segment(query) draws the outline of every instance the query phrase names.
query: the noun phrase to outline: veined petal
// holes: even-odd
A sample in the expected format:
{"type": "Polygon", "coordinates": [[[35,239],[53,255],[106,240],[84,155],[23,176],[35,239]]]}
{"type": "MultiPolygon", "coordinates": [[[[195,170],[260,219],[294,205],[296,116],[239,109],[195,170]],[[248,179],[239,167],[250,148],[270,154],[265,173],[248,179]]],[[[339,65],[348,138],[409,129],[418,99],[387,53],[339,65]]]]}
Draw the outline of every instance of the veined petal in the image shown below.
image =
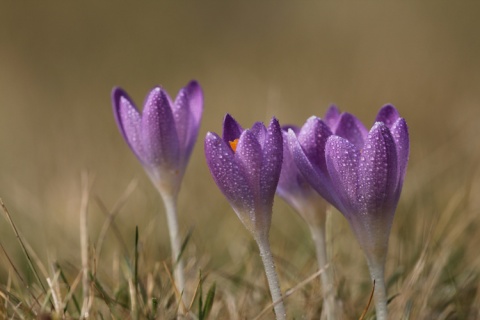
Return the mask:
{"type": "Polygon", "coordinates": [[[126,92],[120,88],[113,88],[112,95],[112,101],[115,120],[123,137],[131,149],[140,161],[144,162],[143,157],[144,157],[141,136],[141,116],[138,110],[126,92]]]}
{"type": "Polygon", "coordinates": [[[358,169],[360,153],[358,149],[349,141],[341,137],[332,135],[328,140],[325,149],[327,166],[332,182],[332,184],[338,195],[346,210],[343,214],[351,216],[360,210],[357,209],[358,203],[358,194],[359,184],[358,169]]]}
{"type": "Polygon", "coordinates": [[[245,176],[244,171],[235,160],[234,152],[219,136],[214,133],[208,132],[206,136],[204,145],[207,164],[214,179],[221,192],[223,193],[234,209],[241,220],[250,231],[252,231],[252,224],[250,220],[250,215],[255,212],[255,203],[253,193],[245,176]]]}
{"type": "Polygon", "coordinates": [[[190,111],[190,100],[186,88],[182,88],[179,92],[172,106],[172,111],[175,122],[176,129],[179,143],[179,147],[183,153],[187,146],[187,141],[189,137],[189,132],[191,125],[191,119],[190,119],[192,115],[190,111]]]}
{"type": "Polygon", "coordinates": [[[195,81],[191,81],[188,85],[180,90],[172,107],[172,110],[175,122],[183,164],[185,166],[188,161],[198,135],[203,108],[203,94],[200,85],[195,81]]]}
{"type": "Polygon", "coordinates": [[[282,167],[283,153],[283,141],[282,132],[278,120],[273,117],[266,132],[265,142],[263,149],[263,158],[260,175],[260,197],[263,206],[267,212],[271,212],[273,204],[273,200],[279,179],[282,167]]]}
{"type": "Polygon", "coordinates": [[[262,122],[255,122],[251,128],[252,133],[255,135],[258,141],[262,147],[264,146],[267,134],[267,130],[262,122]]]}
{"type": "Polygon", "coordinates": [[[230,114],[226,114],[225,119],[224,117],[223,128],[222,137],[226,144],[235,140],[238,139],[243,131],[243,129],[240,125],[230,114]]]}
{"type": "Polygon", "coordinates": [[[356,117],[349,113],[344,112],[340,117],[336,130],[334,131],[336,135],[346,139],[352,143],[359,150],[363,148],[364,142],[368,134],[368,131],[362,123],[356,117]]]}
{"type": "Polygon", "coordinates": [[[159,165],[166,166],[171,169],[179,168],[179,145],[175,122],[170,104],[166,95],[160,87],[156,87],[150,93],[146,101],[142,117],[142,140],[145,153],[145,162],[150,165],[159,165]]]}
{"type": "Polygon", "coordinates": [[[328,125],[332,132],[335,132],[336,129],[340,118],[341,113],[340,112],[336,105],[331,105],[328,109],[325,115],[324,120],[327,125],[328,125]]]}
{"type": "Polygon", "coordinates": [[[318,193],[326,200],[335,206],[341,211],[343,208],[336,195],[331,184],[328,172],[324,173],[310,161],[299,142],[294,132],[290,129],[288,132],[288,146],[293,159],[298,169],[303,176],[318,193]]]}
{"type": "Polygon", "coordinates": [[[383,122],[390,129],[393,125],[400,117],[399,113],[393,105],[387,104],[380,109],[377,115],[375,122],[383,122]]]}
{"type": "Polygon", "coordinates": [[[301,146],[302,151],[316,170],[320,171],[323,175],[327,175],[327,171],[325,159],[325,145],[328,138],[332,133],[328,126],[319,118],[312,116],[307,121],[301,129],[298,135],[298,141],[301,146]]]}
{"type": "Polygon", "coordinates": [[[381,216],[393,218],[393,214],[396,206],[395,197],[395,191],[397,187],[398,179],[398,174],[397,155],[395,143],[388,127],[383,122],[376,122],[370,131],[360,158],[359,173],[359,205],[362,209],[358,213],[376,216],[378,220],[381,216]]]}
{"type": "Polygon", "coordinates": [[[262,160],[263,156],[261,147],[253,132],[249,128],[241,134],[234,157],[237,164],[242,168],[243,174],[244,175],[257,202],[260,198],[260,176],[262,160]]]}
{"type": "Polygon", "coordinates": [[[397,154],[398,164],[398,183],[396,193],[396,199],[395,203],[397,202],[401,192],[406,171],[408,161],[409,157],[409,148],[410,150],[409,141],[409,136],[408,127],[405,120],[403,118],[399,118],[393,125],[390,130],[392,135],[395,142],[397,154]]]}

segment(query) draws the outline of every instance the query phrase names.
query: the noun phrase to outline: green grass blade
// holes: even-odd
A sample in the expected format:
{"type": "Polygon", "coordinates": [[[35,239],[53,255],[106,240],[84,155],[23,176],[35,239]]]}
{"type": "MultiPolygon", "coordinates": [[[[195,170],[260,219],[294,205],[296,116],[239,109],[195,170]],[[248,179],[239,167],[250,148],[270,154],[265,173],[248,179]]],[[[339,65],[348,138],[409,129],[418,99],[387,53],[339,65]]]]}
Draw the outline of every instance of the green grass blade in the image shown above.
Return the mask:
{"type": "Polygon", "coordinates": [[[207,318],[210,312],[213,305],[216,289],[216,283],[213,283],[208,292],[207,295],[203,309],[202,315],[204,318],[205,319],[207,318]]]}
{"type": "Polygon", "coordinates": [[[175,266],[181,258],[185,250],[187,245],[191,238],[193,232],[193,228],[191,228],[188,232],[181,246],[181,249],[179,254],[177,258],[176,257],[175,266]]]}

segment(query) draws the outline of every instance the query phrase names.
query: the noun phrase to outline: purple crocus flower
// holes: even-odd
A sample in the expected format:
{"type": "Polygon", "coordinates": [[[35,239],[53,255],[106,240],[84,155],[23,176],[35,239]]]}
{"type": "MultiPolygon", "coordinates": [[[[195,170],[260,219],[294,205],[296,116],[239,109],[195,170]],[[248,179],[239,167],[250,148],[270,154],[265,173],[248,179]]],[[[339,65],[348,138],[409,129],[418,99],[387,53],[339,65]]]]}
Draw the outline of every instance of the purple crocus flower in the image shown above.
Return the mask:
{"type": "Polygon", "coordinates": [[[228,200],[244,225],[255,236],[262,234],[268,234],[271,222],[273,201],[282,166],[283,146],[281,129],[277,120],[273,117],[267,129],[261,122],[255,123],[251,129],[244,130],[228,113],[224,121],[222,138],[211,132],[207,133],[205,141],[205,153],[208,166],[217,185],[228,200]]]}
{"type": "MultiPolygon", "coordinates": [[[[340,114],[336,108],[331,108],[324,121],[312,116],[301,129],[297,136],[291,129],[289,133],[289,145],[293,158],[299,169],[315,190],[338,209],[347,219],[366,255],[372,277],[377,282],[376,297],[384,292],[383,273],[391,226],[403,184],[409,153],[409,138],[407,124],[392,105],[385,105],[379,112],[372,128],[368,132],[358,119],[349,113],[340,114]]],[[[377,319],[383,319],[386,315],[386,305],[377,305],[377,319]]]]}
{"type": "Polygon", "coordinates": [[[143,112],[139,111],[126,92],[120,88],[113,88],[112,97],[114,116],[121,133],[129,146],[142,164],[157,188],[176,194],[177,193],[198,134],[203,108],[203,95],[200,85],[195,81],[191,81],[187,86],[181,89],[174,102],[165,90],[158,86],[152,89],[145,100],[143,112]]]}
{"type": "Polygon", "coordinates": [[[180,293],[184,293],[185,283],[183,272],[183,261],[180,257],[181,247],[181,239],[178,226],[176,202],[182,179],[196,140],[198,135],[203,109],[203,95],[200,85],[195,81],[191,81],[188,85],[181,89],[173,102],[165,90],[158,86],[152,89],[145,99],[143,112],[140,112],[125,91],[120,88],[114,88],[112,92],[112,99],[114,116],[120,131],[128,145],[142,164],[149,177],[161,195],[165,206],[172,251],[172,260],[174,264],[174,275],[176,287],[180,293]]]}
{"type": "Polygon", "coordinates": [[[283,142],[281,129],[277,120],[273,117],[267,129],[261,122],[255,123],[251,129],[244,130],[228,113],[224,120],[222,137],[208,131],[205,141],[205,153],[208,166],[213,177],[218,187],[225,196],[244,225],[252,234],[258,245],[272,296],[272,300],[276,303],[274,307],[275,313],[278,320],[286,319],[286,314],[282,299],[278,277],[275,270],[274,262],[269,243],[268,236],[271,223],[273,201],[282,166],[283,148],[283,142]]]}

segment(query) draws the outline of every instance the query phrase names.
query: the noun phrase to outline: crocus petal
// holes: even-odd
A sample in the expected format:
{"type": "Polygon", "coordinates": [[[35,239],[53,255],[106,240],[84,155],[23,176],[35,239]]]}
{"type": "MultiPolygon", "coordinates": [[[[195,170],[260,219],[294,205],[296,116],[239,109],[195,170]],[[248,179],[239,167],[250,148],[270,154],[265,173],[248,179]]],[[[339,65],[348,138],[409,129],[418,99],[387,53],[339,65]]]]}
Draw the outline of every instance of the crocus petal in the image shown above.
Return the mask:
{"type": "Polygon", "coordinates": [[[243,130],[239,123],[229,114],[226,114],[226,115],[223,122],[223,128],[222,137],[226,144],[239,138],[243,130]]]}
{"type": "Polygon", "coordinates": [[[267,134],[267,130],[262,122],[255,122],[251,128],[252,133],[255,135],[258,141],[262,147],[264,146],[267,134]]]}
{"type": "Polygon", "coordinates": [[[351,114],[347,113],[343,113],[340,117],[338,124],[334,132],[335,134],[348,140],[355,145],[355,147],[359,150],[364,147],[364,139],[368,136],[368,131],[362,123],[356,117],[351,114]]]}
{"type": "Polygon", "coordinates": [[[328,126],[319,118],[312,116],[307,121],[301,129],[298,135],[298,141],[306,156],[316,169],[320,171],[323,175],[327,175],[327,171],[325,159],[325,145],[328,138],[332,133],[328,126]]]}
{"type": "Polygon", "coordinates": [[[289,128],[290,129],[292,129],[297,136],[300,130],[300,128],[298,126],[294,125],[283,125],[282,128],[282,132],[287,133],[288,133],[289,128]]]}
{"type": "Polygon", "coordinates": [[[198,135],[203,108],[203,94],[200,85],[195,81],[191,81],[188,85],[180,90],[172,106],[172,110],[174,118],[179,142],[179,146],[181,150],[182,160],[183,166],[185,166],[189,159],[198,135]]]}
{"type": "Polygon", "coordinates": [[[328,109],[325,115],[324,119],[325,123],[329,126],[333,133],[334,132],[335,132],[338,122],[339,122],[341,113],[340,112],[336,105],[331,105],[328,109]]]}
{"type": "Polygon", "coordinates": [[[409,157],[409,135],[408,128],[406,122],[403,118],[399,118],[394,124],[391,128],[391,131],[396,147],[398,162],[398,183],[396,193],[396,199],[395,203],[397,202],[400,195],[403,184],[404,178],[406,173],[406,169],[409,157]]]}
{"type": "Polygon", "coordinates": [[[121,133],[128,145],[140,161],[144,162],[143,157],[143,151],[141,137],[141,116],[138,110],[126,92],[120,88],[113,88],[112,94],[113,110],[115,119],[121,133]]]}
{"type": "Polygon", "coordinates": [[[395,107],[389,104],[387,104],[380,109],[377,115],[375,122],[383,122],[390,129],[400,116],[398,112],[395,107]]]}
{"type": "Polygon", "coordinates": [[[160,87],[156,87],[150,93],[146,101],[145,107],[143,111],[142,120],[142,140],[145,153],[145,163],[152,165],[161,165],[171,169],[178,168],[179,156],[179,146],[175,123],[170,104],[166,95],[160,87]]]}
{"type": "Polygon", "coordinates": [[[250,187],[254,195],[260,196],[259,184],[260,180],[261,165],[263,156],[261,147],[253,132],[249,128],[241,134],[234,157],[236,162],[242,169],[243,175],[247,180],[250,187]]]}
{"type": "Polygon", "coordinates": [[[193,80],[186,86],[185,90],[187,93],[189,100],[189,104],[192,115],[192,125],[196,124],[198,126],[201,121],[202,117],[204,101],[203,91],[200,85],[197,81],[193,80]]]}
{"type": "Polygon", "coordinates": [[[331,178],[333,187],[339,196],[340,200],[344,206],[345,214],[348,218],[357,212],[359,182],[358,171],[358,165],[360,154],[359,150],[350,141],[338,136],[330,136],[327,142],[325,151],[328,170],[331,178]]]}
{"type": "Polygon", "coordinates": [[[260,200],[261,200],[266,212],[271,212],[273,204],[273,200],[282,168],[283,152],[283,144],[282,131],[278,121],[276,118],[272,118],[268,128],[263,149],[263,158],[260,175],[260,200]]]}
{"type": "Polygon", "coordinates": [[[326,200],[335,206],[341,211],[342,206],[340,202],[338,201],[330,182],[328,172],[325,173],[318,169],[310,160],[307,156],[302,147],[294,132],[290,129],[288,132],[288,145],[293,159],[298,169],[302,174],[303,176],[318,193],[326,200]]]}
{"type": "Polygon", "coordinates": [[[359,171],[359,179],[360,183],[359,192],[359,205],[361,209],[358,214],[366,214],[374,216],[378,219],[383,216],[393,216],[394,211],[396,206],[394,193],[397,188],[398,178],[397,154],[394,140],[389,130],[385,124],[381,122],[376,122],[372,128],[365,143],[364,149],[360,158],[359,171]]]}
{"type": "Polygon", "coordinates": [[[255,201],[249,184],[244,175],[243,168],[235,161],[234,154],[230,147],[215,133],[208,132],[205,139],[205,154],[208,166],[215,181],[220,190],[225,196],[232,206],[240,219],[251,232],[253,230],[250,218],[250,214],[255,210],[255,201]]]}
{"type": "Polygon", "coordinates": [[[188,94],[187,88],[182,88],[179,92],[172,106],[172,111],[175,122],[176,129],[179,143],[182,153],[186,152],[188,141],[190,139],[191,133],[188,131],[195,131],[195,129],[198,131],[198,128],[192,128],[194,124],[190,110],[190,98],[188,94]]]}

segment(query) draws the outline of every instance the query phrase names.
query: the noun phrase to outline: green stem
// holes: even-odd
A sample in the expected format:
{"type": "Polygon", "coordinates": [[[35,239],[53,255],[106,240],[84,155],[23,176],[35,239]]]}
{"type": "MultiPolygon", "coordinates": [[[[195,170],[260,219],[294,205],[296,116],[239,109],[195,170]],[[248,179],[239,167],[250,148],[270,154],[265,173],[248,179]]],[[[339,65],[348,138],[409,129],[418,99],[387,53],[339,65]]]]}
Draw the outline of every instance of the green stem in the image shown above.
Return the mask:
{"type": "Polygon", "coordinates": [[[273,303],[275,303],[274,308],[275,315],[277,320],[286,320],[286,314],[279,282],[277,272],[276,274],[275,265],[268,240],[268,236],[261,236],[255,238],[257,242],[264,267],[272,298],[273,303]]]}

